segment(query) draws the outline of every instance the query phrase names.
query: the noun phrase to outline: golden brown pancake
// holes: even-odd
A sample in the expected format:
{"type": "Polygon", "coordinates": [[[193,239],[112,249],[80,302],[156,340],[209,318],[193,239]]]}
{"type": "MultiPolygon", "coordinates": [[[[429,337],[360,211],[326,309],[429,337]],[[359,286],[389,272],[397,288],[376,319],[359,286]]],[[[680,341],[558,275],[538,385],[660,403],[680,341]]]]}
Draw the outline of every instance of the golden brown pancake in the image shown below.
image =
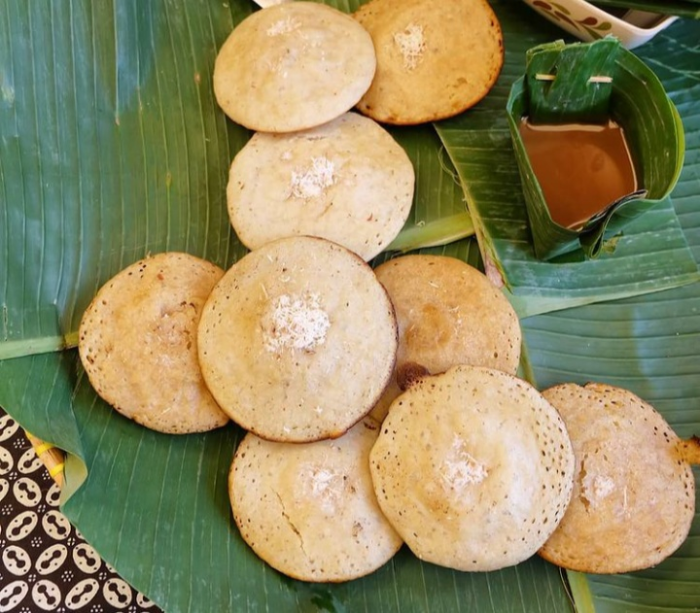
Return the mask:
{"type": "Polygon", "coordinates": [[[589,573],[623,573],[654,566],[673,553],[687,537],[694,516],[695,502],[695,482],[689,462],[698,463],[700,448],[697,440],[682,441],[655,409],[630,391],[599,383],[590,383],[584,386],[567,383],[546,390],[542,393],[560,412],[570,433],[576,459],[574,489],[571,503],[560,525],[540,551],[543,558],[566,568],[589,573]]]}
{"type": "Polygon", "coordinates": [[[79,330],[79,353],[88,378],[99,395],[125,416],[153,430],[174,434],[204,431],[219,427],[228,422],[228,417],[219,407],[204,384],[197,358],[197,327],[203,305],[213,287],[224,273],[220,268],[211,263],[185,253],[165,252],[146,258],[127,267],[104,285],[84,313],[79,330]]]}
{"type": "Polygon", "coordinates": [[[519,363],[521,347],[521,329],[516,313],[502,292],[493,286],[484,274],[463,261],[451,257],[427,255],[408,255],[389,260],[376,268],[374,273],[386,289],[395,307],[399,330],[399,343],[396,366],[391,382],[372,414],[377,419],[383,419],[390,404],[401,391],[402,370],[419,367],[434,375],[460,364],[491,367],[515,374],[519,363]]]}
{"type": "Polygon", "coordinates": [[[233,265],[213,290],[204,308],[199,328],[199,358],[207,385],[221,406],[238,424],[266,439],[282,441],[304,442],[339,436],[370,411],[387,384],[394,365],[397,342],[396,320],[390,300],[369,266],[355,254],[338,244],[320,238],[292,237],[270,243],[250,253],[233,265]]]}
{"type": "Polygon", "coordinates": [[[376,74],[371,86],[358,105],[359,111],[379,121],[394,124],[415,124],[438,120],[455,115],[473,106],[484,97],[495,83],[503,63],[503,43],[500,23],[486,0],[451,0],[436,2],[429,0],[372,0],[359,8],[354,16],[370,33],[376,49],[377,65],[376,74]]]}

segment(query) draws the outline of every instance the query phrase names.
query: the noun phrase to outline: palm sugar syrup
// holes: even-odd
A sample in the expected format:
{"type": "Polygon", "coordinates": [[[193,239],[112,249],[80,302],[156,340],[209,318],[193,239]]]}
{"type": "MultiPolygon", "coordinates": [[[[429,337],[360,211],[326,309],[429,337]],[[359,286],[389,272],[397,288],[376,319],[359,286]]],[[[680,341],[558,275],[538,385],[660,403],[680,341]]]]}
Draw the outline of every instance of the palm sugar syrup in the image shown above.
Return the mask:
{"type": "Polygon", "coordinates": [[[633,161],[621,126],[611,119],[606,124],[593,124],[573,123],[557,125],[549,124],[531,124],[526,116],[520,122],[520,133],[534,173],[538,180],[553,221],[569,229],[578,230],[590,219],[621,198],[637,190],[638,184],[633,161]]]}

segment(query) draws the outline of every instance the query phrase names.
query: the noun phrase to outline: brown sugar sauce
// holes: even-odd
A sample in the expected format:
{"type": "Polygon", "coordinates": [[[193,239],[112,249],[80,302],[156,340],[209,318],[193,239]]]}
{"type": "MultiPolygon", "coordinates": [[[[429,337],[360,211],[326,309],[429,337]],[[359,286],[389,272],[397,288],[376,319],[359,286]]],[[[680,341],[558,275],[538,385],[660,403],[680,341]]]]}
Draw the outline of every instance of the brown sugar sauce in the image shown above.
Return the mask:
{"type": "Polygon", "coordinates": [[[532,167],[541,187],[553,221],[567,228],[578,229],[593,216],[602,211],[618,199],[637,190],[638,184],[634,166],[622,128],[612,120],[605,124],[533,125],[524,117],[520,124],[520,133],[532,167]]]}

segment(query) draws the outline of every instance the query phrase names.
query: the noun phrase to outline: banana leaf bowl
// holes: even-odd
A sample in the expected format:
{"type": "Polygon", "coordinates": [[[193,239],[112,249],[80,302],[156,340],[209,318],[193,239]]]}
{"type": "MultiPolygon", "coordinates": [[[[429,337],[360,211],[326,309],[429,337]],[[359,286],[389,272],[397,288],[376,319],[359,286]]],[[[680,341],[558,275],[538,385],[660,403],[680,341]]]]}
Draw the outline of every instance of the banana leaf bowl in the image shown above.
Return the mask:
{"type": "MultiPolygon", "coordinates": [[[[682,122],[675,107],[652,70],[612,37],[589,43],[576,43],[565,45],[562,41],[542,44],[527,51],[526,74],[514,83],[506,106],[513,141],[522,181],[535,252],[538,258],[549,259],[581,247],[588,257],[597,257],[601,250],[604,240],[622,231],[626,225],[668,196],[676,184],[684,161],[685,143],[682,122]],[[599,124],[612,119],[623,129],[642,189],[619,199],[575,230],[564,227],[553,220],[540,183],[532,165],[518,126],[523,117],[536,124],[599,124]]],[[[555,165],[560,161],[552,158],[551,163],[555,165]]]]}
{"type": "MultiPolygon", "coordinates": [[[[234,26],[257,7],[249,0],[138,0],[30,2],[0,2],[0,404],[26,429],[66,451],[61,509],[87,540],[131,584],[169,612],[253,611],[505,612],[694,610],[700,601],[700,517],[683,547],[657,568],[628,575],[594,576],[566,573],[536,557],[515,567],[492,573],[460,573],[422,563],[405,550],[368,578],[336,585],[302,583],[279,575],[259,560],[241,540],[232,522],[226,487],[227,471],[242,432],[233,425],[207,434],[175,437],[148,431],[120,417],[96,396],[81,368],[75,347],[79,318],[100,285],[131,262],[158,251],[183,250],[227,267],[246,252],[230,228],[224,202],[229,163],[251,134],[228,121],[215,103],[210,77],[216,52],[234,26]]],[[[459,117],[433,125],[392,130],[416,165],[417,187],[413,213],[393,250],[423,250],[453,255],[501,274],[522,318],[524,340],[521,374],[539,388],[563,381],[601,380],[628,388],[654,404],[684,438],[700,431],[700,292],[696,263],[700,255],[700,136],[699,23],[680,19],[639,50],[639,58],[655,72],[679,112],[686,138],[686,159],[671,197],[630,225],[613,250],[571,274],[566,266],[551,267],[531,259],[519,175],[504,109],[512,84],[524,71],[526,49],[561,38],[561,31],[518,0],[492,0],[504,32],[506,59],[499,81],[481,104],[459,117]]],[[[356,10],[359,0],[328,1],[344,11],[356,10]]]]}

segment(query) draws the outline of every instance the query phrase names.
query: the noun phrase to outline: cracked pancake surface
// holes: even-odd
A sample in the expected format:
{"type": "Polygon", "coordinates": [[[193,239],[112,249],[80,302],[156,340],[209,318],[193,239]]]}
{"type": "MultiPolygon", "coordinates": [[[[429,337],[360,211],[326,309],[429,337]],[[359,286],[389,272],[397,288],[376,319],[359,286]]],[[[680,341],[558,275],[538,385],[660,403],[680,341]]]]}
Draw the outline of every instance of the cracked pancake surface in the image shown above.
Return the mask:
{"type": "Polygon", "coordinates": [[[242,537],[256,554],[282,573],[300,580],[319,582],[337,582],[350,580],[370,573],[388,561],[400,548],[402,541],[382,514],[377,504],[369,471],[369,452],[377,437],[379,425],[368,416],[338,439],[299,444],[267,441],[249,433],[245,437],[236,451],[229,475],[229,494],[234,518],[242,537]]]}

